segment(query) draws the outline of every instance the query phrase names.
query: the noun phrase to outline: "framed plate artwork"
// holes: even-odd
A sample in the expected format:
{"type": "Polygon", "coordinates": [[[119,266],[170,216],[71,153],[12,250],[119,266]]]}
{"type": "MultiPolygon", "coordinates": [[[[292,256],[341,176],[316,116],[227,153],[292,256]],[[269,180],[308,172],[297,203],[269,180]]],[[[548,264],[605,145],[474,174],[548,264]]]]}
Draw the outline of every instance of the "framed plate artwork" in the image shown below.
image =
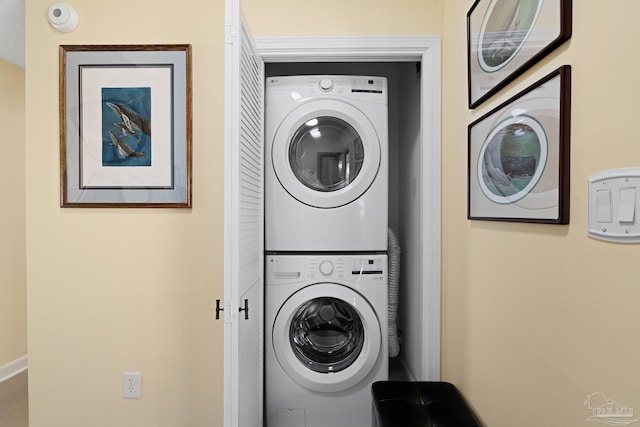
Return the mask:
{"type": "Polygon", "coordinates": [[[566,65],[559,68],[469,125],[468,132],[468,219],[480,220],[559,224],[568,224],[569,216],[571,68],[566,65]]]}
{"type": "Polygon", "coordinates": [[[60,60],[60,103],[61,207],[191,207],[191,101],[191,45],[62,45],[59,50],[60,60]]]}
{"type": "Polygon", "coordinates": [[[469,108],[475,108],[572,36],[572,0],[476,0],[467,15],[468,100],[469,108]]]}

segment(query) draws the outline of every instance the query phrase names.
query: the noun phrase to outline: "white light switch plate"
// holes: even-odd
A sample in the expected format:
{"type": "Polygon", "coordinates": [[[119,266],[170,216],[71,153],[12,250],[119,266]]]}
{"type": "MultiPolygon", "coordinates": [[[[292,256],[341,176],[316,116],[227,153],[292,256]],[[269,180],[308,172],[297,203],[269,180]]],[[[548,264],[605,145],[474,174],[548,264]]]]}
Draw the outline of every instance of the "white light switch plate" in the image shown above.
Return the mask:
{"type": "Polygon", "coordinates": [[[589,178],[588,225],[588,235],[597,239],[621,243],[640,243],[640,223],[638,215],[640,208],[640,168],[623,168],[606,170],[594,175],[589,178]]]}

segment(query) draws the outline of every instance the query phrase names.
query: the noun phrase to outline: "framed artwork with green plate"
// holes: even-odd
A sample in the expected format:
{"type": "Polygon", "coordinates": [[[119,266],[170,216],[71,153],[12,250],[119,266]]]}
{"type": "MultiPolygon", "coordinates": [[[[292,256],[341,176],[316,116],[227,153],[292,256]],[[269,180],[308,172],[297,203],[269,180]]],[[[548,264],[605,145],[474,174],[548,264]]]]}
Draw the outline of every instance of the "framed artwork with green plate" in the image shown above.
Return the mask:
{"type": "Polygon", "coordinates": [[[477,0],[467,14],[468,99],[469,108],[475,108],[571,37],[572,29],[572,0],[477,0]]]}
{"type": "Polygon", "coordinates": [[[468,219],[479,220],[561,224],[568,224],[569,220],[571,69],[568,64],[557,69],[469,125],[468,132],[468,219]]]}

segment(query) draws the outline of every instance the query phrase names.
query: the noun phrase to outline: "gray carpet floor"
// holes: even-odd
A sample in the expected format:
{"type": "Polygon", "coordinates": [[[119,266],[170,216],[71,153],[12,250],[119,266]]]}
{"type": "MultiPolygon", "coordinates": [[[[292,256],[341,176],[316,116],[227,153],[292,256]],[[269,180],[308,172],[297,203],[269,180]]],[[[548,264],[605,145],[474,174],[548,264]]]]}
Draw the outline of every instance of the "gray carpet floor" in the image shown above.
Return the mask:
{"type": "MultiPolygon", "coordinates": [[[[25,371],[3,382],[0,382],[0,427],[28,427],[28,372],[25,371]]],[[[390,379],[395,380],[407,380],[406,376],[398,359],[391,359],[390,368],[390,379]]]]}
{"type": "Polygon", "coordinates": [[[25,371],[3,382],[0,382],[0,427],[28,427],[28,373],[25,371]]]}

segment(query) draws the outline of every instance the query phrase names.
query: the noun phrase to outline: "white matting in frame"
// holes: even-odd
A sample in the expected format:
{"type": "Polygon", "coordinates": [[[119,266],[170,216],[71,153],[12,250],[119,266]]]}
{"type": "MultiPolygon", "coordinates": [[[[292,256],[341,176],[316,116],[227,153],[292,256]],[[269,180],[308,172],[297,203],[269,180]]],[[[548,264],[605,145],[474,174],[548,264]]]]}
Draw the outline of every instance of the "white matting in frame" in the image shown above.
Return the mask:
{"type": "MultiPolygon", "coordinates": [[[[81,121],[81,155],[82,159],[81,188],[99,188],[120,187],[169,188],[172,184],[172,101],[171,68],[167,66],[159,67],[121,66],[117,67],[80,67],[80,83],[82,112],[81,121]],[[149,118],[152,150],[147,150],[143,156],[150,156],[148,167],[105,165],[103,151],[110,148],[116,152],[118,147],[103,136],[103,131],[109,132],[109,126],[103,126],[103,89],[117,90],[122,88],[148,88],[150,95],[150,111],[149,118]]],[[[114,134],[117,129],[112,129],[114,137],[119,137],[123,143],[127,142],[126,138],[131,141],[131,148],[139,145],[135,137],[114,134]]],[[[125,124],[123,132],[127,133],[125,124]]]]}

